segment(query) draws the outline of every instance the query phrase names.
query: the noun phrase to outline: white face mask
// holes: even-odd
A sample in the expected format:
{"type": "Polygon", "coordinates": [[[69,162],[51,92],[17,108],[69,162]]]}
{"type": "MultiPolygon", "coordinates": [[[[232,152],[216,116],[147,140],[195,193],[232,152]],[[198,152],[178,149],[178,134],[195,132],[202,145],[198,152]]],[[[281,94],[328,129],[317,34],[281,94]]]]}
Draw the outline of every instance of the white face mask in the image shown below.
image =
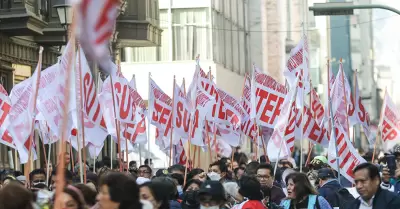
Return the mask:
{"type": "Polygon", "coordinates": [[[221,207],[217,206],[214,206],[206,207],[202,205],[201,204],[200,209],[218,209],[221,207]]]}
{"type": "Polygon", "coordinates": [[[177,190],[180,195],[183,191],[182,186],[177,186],[177,190]]]}
{"type": "Polygon", "coordinates": [[[213,172],[211,172],[207,174],[209,178],[213,181],[219,181],[221,179],[221,175],[217,173],[213,172]]]}

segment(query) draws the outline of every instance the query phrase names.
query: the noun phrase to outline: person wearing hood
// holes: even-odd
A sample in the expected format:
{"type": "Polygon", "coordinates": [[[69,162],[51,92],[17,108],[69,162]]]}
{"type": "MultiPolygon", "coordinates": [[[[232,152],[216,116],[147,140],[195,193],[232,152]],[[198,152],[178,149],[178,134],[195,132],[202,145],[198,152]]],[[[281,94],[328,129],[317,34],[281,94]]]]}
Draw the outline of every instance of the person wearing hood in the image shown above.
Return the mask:
{"type": "Polygon", "coordinates": [[[333,208],[341,206],[340,201],[353,201],[354,199],[347,189],[343,188],[339,183],[334,174],[333,170],[329,168],[323,168],[318,171],[319,185],[319,187],[318,192],[320,196],[324,197],[333,208]],[[340,195],[340,199],[339,197],[338,195],[340,195]]]}
{"type": "Polygon", "coordinates": [[[181,205],[182,209],[198,209],[200,208],[200,204],[198,200],[197,199],[197,195],[200,188],[203,182],[199,180],[195,179],[190,179],[186,184],[183,189],[184,192],[182,196],[182,200],[181,205]]]}

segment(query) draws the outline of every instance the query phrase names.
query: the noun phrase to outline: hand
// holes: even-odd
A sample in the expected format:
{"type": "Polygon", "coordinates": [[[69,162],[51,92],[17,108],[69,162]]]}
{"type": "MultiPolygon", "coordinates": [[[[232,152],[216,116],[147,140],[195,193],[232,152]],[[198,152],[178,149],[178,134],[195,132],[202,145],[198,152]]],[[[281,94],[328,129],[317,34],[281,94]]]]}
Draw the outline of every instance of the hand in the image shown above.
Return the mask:
{"type": "Polygon", "coordinates": [[[396,168],[395,174],[395,178],[398,179],[400,178],[400,168],[398,168],[397,170],[396,168]]]}
{"type": "Polygon", "coordinates": [[[389,183],[390,181],[390,174],[389,170],[390,171],[387,167],[383,167],[382,172],[382,181],[385,183],[389,183]]]}

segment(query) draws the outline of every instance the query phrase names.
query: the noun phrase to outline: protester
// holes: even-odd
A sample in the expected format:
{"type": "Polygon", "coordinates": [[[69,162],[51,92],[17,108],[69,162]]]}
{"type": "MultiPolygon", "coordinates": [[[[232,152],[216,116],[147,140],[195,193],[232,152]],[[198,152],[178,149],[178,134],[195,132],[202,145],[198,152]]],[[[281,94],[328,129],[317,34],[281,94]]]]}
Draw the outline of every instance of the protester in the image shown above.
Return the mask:
{"type": "Polygon", "coordinates": [[[34,169],[29,175],[30,183],[30,187],[33,188],[39,185],[39,184],[46,185],[46,174],[44,170],[45,169],[34,169]]]}
{"type": "Polygon", "coordinates": [[[339,183],[332,170],[333,169],[327,168],[323,168],[318,171],[319,184],[319,188],[318,191],[319,195],[325,198],[331,206],[332,207],[337,207],[340,209],[347,207],[349,203],[351,203],[354,199],[354,197],[350,194],[348,190],[342,187],[339,183]]]}
{"type": "Polygon", "coordinates": [[[355,167],[353,171],[355,184],[360,197],[355,200],[349,205],[348,209],[396,209],[400,208],[400,197],[394,193],[387,190],[381,189],[380,184],[381,184],[381,180],[378,167],[376,165],[369,163],[363,163],[355,167]]]}
{"type": "Polygon", "coordinates": [[[209,181],[209,178],[206,173],[205,173],[203,169],[197,168],[193,169],[188,173],[187,179],[189,180],[192,179],[196,179],[201,181],[203,182],[207,180],[208,179],[209,181]]]}
{"type": "Polygon", "coordinates": [[[71,185],[69,185],[65,188],[64,189],[61,197],[62,201],[62,208],[65,209],[85,209],[86,207],[86,205],[84,197],[81,191],[75,187],[71,185]]]}
{"type": "Polygon", "coordinates": [[[199,190],[199,189],[201,186],[203,182],[199,180],[195,179],[190,179],[192,180],[189,180],[183,188],[183,191],[186,192],[191,191],[195,191],[199,190]]]}
{"type": "Polygon", "coordinates": [[[228,181],[230,180],[228,176],[228,169],[225,163],[220,161],[217,161],[209,165],[209,173],[207,174],[210,179],[214,181],[219,181],[221,182],[228,181]]]}
{"type": "Polygon", "coordinates": [[[185,166],[179,164],[175,164],[168,168],[168,172],[171,174],[179,174],[184,175],[185,173],[185,166]]]}
{"type": "Polygon", "coordinates": [[[226,193],[227,198],[227,202],[226,205],[230,207],[229,208],[243,201],[243,196],[239,194],[239,187],[238,183],[234,182],[226,182],[222,184],[226,193]]]}
{"type": "Polygon", "coordinates": [[[286,199],[282,201],[280,205],[284,207],[284,209],[309,208],[330,209],[332,208],[327,201],[321,196],[317,196],[317,192],[311,184],[306,175],[307,174],[295,172],[290,174],[286,177],[285,181],[287,185],[287,189],[288,195],[286,199]]]}
{"type": "Polygon", "coordinates": [[[183,187],[184,192],[182,198],[182,200],[181,205],[182,209],[189,209],[189,208],[193,209],[197,208],[196,209],[200,207],[199,203],[197,200],[197,195],[200,188],[203,182],[199,181],[201,180],[191,179],[193,180],[188,181],[184,188],[183,187]]]}
{"type": "Polygon", "coordinates": [[[169,201],[169,197],[165,191],[166,187],[164,183],[160,182],[147,182],[141,185],[140,186],[140,199],[143,200],[149,201],[152,205],[154,209],[168,209],[170,208],[169,201]]]}
{"type": "Polygon", "coordinates": [[[269,201],[271,201],[277,204],[279,204],[282,199],[286,197],[286,196],[282,189],[280,188],[276,185],[274,185],[274,171],[273,167],[269,164],[260,164],[257,168],[256,173],[256,177],[259,182],[261,186],[261,190],[263,191],[264,197],[264,198],[268,197],[269,201]]]}
{"type": "Polygon", "coordinates": [[[226,197],[225,191],[223,185],[218,181],[207,180],[207,181],[203,183],[198,193],[197,198],[201,207],[199,208],[216,209],[221,209],[225,208],[225,204],[227,200],[226,197]]]}
{"type": "Polygon", "coordinates": [[[146,165],[141,165],[138,170],[138,176],[141,177],[149,179],[151,179],[152,174],[152,170],[150,166],[146,165]]]}
{"type": "Polygon", "coordinates": [[[245,173],[245,168],[239,167],[235,168],[234,171],[235,179],[240,180],[240,179],[245,173]]]}
{"type": "Polygon", "coordinates": [[[241,208],[245,209],[247,208],[258,209],[262,209],[266,208],[264,204],[262,203],[263,197],[261,190],[261,186],[257,179],[253,177],[245,176],[243,176],[239,182],[239,186],[240,184],[241,186],[239,190],[239,194],[244,198],[241,199],[245,199],[247,200],[232,208],[241,208]]]}
{"type": "Polygon", "coordinates": [[[255,176],[257,172],[257,169],[259,165],[259,163],[255,161],[251,161],[253,162],[248,163],[245,168],[246,168],[245,171],[246,169],[246,174],[249,176],[255,176]]]}
{"type": "Polygon", "coordinates": [[[177,188],[178,184],[177,180],[174,179],[170,177],[157,177],[152,180],[152,182],[162,182],[165,188],[164,187],[164,192],[168,195],[169,201],[170,209],[179,209],[181,208],[179,196],[177,188]]]}
{"type": "Polygon", "coordinates": [[[108,209],[108,208],[125,209],[134,209],[141,208],[141,205],[139,197],[139,188],[133,178],[121,173],[114,172],[110,172],[110,173],[102,177],[99,185],[100,191],[97,197],[98,202],[101,208],[108,209]]]}
{"type": "Polygon", "coordinates": [[[84,184],[77,184],[73,186],[81,191],[81,195],[82,194],[87,207],[87,208],[91,208],[92,207],[96,204],[96,200],[97,192],[88,186],[84,184]]]}
{"type": "Polygon", "coordinates": [[[8,185],[0,190],[0,209],[33,209],[33,197],[32,193],[19,183],[13,182],[9,182],[8,185]]]}

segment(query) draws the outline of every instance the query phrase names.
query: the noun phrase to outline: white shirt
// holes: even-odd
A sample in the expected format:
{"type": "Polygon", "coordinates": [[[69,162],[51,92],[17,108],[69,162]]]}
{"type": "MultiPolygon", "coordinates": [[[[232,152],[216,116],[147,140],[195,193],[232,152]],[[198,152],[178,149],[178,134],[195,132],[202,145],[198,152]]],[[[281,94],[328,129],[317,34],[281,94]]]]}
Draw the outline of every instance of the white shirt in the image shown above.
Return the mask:
{"type": "Polygon", "coordinates": [[[364,201],[362,198],[358,198],[360,199],[360,204],[359,209],[372,209],[373,205],[373,203],[374,195],[368,202],[364,201]]]}

